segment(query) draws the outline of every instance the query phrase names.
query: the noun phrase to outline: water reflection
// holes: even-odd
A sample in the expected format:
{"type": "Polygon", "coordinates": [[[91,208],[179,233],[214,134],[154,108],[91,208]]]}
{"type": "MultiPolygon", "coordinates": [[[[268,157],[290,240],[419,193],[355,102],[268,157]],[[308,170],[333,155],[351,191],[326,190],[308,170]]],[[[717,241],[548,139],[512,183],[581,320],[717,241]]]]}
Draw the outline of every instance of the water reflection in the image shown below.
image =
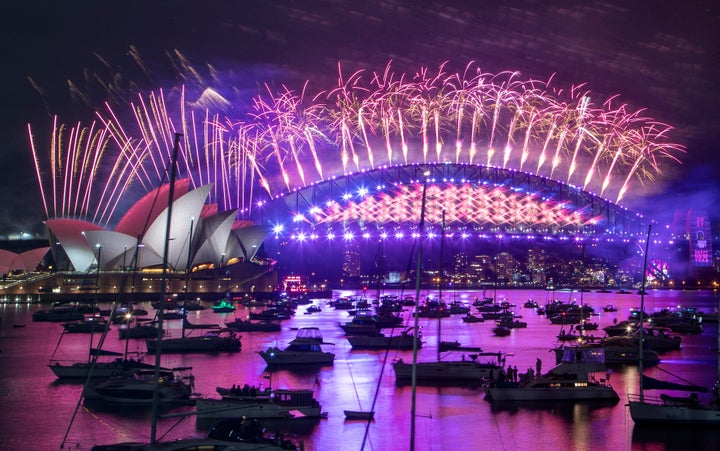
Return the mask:
{"type": "MultiPolygon", "coordinates": [[[[284,388],[312,388],[328,419],[296,419],[266,426],[269,430],[285,430],[303,440],[307,450],[358,451],[368,430],[369,449],[409,449],[411,385],[397,384],[391,363],[397,359],[412,360],[412,351],[362,351],[351,348],[338,324],[348,318],[347,313],[323,306],[322,312],[297,316],[283,323],[282,331],[243,333],[240,353],[215,355],[172,355],[162,362],[173,367],[192,366],[197,394],[217,398],[216,387],[250,384],[284,388]],[[301,327],[321,327],[325,341],[336,343],[330,350],[336,355],[333,367],[268,367],[257,351],[288,343],[301,327]],[[345,421],[343,410],[375,410],[375,422],[345,421]]],[[[638,392],[637,366],[612,366],[611,383],[621,398],[620,403],[545,403],[497,404],[486,401],[483,389],[476,384],[425,384],[417,388],[417,450],[430,451],[461,449],[503,450],[524,449],[592,450],[596,449],[681,450],[720,449],[718,433],[699,430],[672,432],[665,428],[640,430],[634,427],[625,405],[627,392],[638,392]]],[[[59,383],[47,366],[50,356],[70,361],[87,360],[88,336],[65,336],[60,347],[56,346],[63,329],[56,324],[31,322],[32,309],[0,306],[3,320],[28,323],[26,328],[0,328],[0,392],[3,396],[0,423],[3,432],[18,430],[23,434],[0,434],[0,449],[57,449],[80,397],[82,383],[59,383]],[[27,447],[27,437],[32,437],[36,447],[27,447]]],[[[489,352],[505,352],[508,365],[516,366],[521,373],[534,367],[538,356],[546,369],[554,366],[555,354],[549,350],[556,345],[560,326],[554,325],[533,309],[520,307],[528,297],[543,301],[545,291],[508,290],[497,295],[513,301],[529,327],[515,330],[508,337],[494,337],[491,331],[493,322],[464,323],[459,315],[443,319],[441,340],[435,334],[437,319],[421,319],[425,342],[418,353],[418,361],[435,361],[437,342],[457,340],[464,346],[475,346],[489,352]]],[[[109,443],[113,441],[147,441],[149,430],[149,412],[106,412],[80,408],[70,434],[88,450],[94,443],[109,443]]],[[[681,350],[662,354],[660,367],[694,383],[712,386],[717,368],[717,324],[705,324],[701,335],[684,335],[681,350]]],[[[628,317],[630,308],[638,305],[638,296],[586,292],[584,302],[595,307],[600,328],[628,317]],[[602,305],[615,304],[619,312],[601,312],[602,305]]],[[[646,299],[647,311],[684,304],[710,312],[717,303],[713,293],[677,292],[653,295],[646,299]]],[[[158,431],[168,439],[203,434],[211,426],[192,417],[177,419],[170,415],[193,410],[186,407],[164,416],[158,431]]],[[[193,321],[199,323],[219,321],[208,310],[197,313],[193,321]]],[[[125,345],[112,330],[107,343],[109,349],[124,349],[125,345]]],[[[144,354],[144,341],[131,340],[129,349],[144,354]]],[[[180,334],[179,323],[168,322],[170,337],[180,334]]],[[[457,293],[458,299],[469,300],[478,293],[457,293]]],[[[246,315],[251,308],[239,307],[237,316],[246,315]]],[[[409,309],[402,313],[406,322],[411,320],[409,309]]],[[[650,377],[659,369],[646,368],[650,377]]],[[[442,359],[461,358],[443,354],[442,359]]]]}
{"type": "Polygon", "coordinates": [[[653,450],[696,451],[715,451],[720,449],[720,430],[704,427],[676,427],[665,425],[661,426],[635,425],[632,432],[632,450],[653,450]]]}
{"type": "Polygon", "coordinates": [[[604,409],[615,406],[620,401],[616,400],[600,400],[598,401],[577,401],[573,402],[549,401],[535,401],[531,402],[511,401],[496,401],[490,402],[491,412],[506,412],[511,414],[515,414],[524,411],[542,411],[551,413],[569,422],[580,421],[587,421],[589,412],[599,409],[604,409]]]}

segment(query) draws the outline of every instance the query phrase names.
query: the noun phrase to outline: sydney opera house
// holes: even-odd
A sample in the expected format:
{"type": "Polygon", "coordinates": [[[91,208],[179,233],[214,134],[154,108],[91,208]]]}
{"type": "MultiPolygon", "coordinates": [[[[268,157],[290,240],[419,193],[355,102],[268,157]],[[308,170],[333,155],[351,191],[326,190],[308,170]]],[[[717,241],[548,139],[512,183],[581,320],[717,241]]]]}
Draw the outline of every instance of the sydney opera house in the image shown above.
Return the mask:
{"type": "Polygon", "coordinates": [[[212,293],[216,296],[228,292],[271,292],[277,284],[271,261],[258,259],[256,255],[269,229],[236,219],[238,211],[218,211],[217,205],[206,204],[210,185],[191,190],[188,178],[176,181],[173,190],[166,184],[148,193],[132,206],[112,230],[107,230],[93,223],[75,219],[48,219],[46,223],[50,246],[18,254],[7,251],[0,252],[0,269],[5,274],[17,272],[30,273],[51,261],[55,266],[54,271],[36,272],[42,276],[5,286],[4,294],[43,293],[43,297],[61,297],[73,292],[86,295],[128,293],[141,298],[158,292],[162,281],[163,256],[167,242],[167,267],[165,278],[168,294],[189,293],[212,293]],[[168,197],[173,196],[168,239],[165,239],[168,226],[168,197]]]}

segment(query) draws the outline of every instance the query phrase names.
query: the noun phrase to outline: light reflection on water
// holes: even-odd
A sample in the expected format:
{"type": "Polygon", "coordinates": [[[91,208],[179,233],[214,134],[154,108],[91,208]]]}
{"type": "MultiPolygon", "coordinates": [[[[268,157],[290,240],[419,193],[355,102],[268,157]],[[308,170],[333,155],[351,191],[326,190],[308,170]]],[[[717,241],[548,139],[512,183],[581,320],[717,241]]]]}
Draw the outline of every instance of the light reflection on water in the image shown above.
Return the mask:
{"type": "MultiPolygon", "coordinates": [[[[235,384],[268,385],[275,387],[314,388],[328,419],[266,425],[271,428],[291,427],[309,450],[361,450],[367,423],[344,420],[343,410],[375,409],[377,418],[369,426],[365,450],[409,449],[411,386],[396,384],[391,362],[401,357],[411,362],[412,351],[353,351],[337,324],[350,319],[345,311],[334,311],[321,299],[322,312],[305,316],[305,306],[300,306],[295,317],[283,323],[283,331],[270,333],[242,333],[242,351],[236,354],[164,356],[164,366],[193,366],[196,392],[215,397],[215,387],[235,384]],[[333,366],[271,371],[256,352],[271,346],[285,346],[295,335],[295,327],[318,326],[336,359],[333,366]]],[[[419,386],[416,395],[416,450],[484,449],[488,450],[545,449],[570,450],[619,449],[720,449],[719,433],[693,431],[692,438],[681,440],[664,430],[635,428],[625,405],[627,393],[637,391],[636,367],[626,366],[612,369],[611,382],[622,399],[616,404],[578,403],[557,403],[489,404],[478,387],[419,386]]],[[[76,406],[82,386],[78,384],[58,383],[46,365],[53,353],[57,359],[80,360],[87,358],[88,334],[66,334],[55,351],[63,328],[57,323],[32,323],[31,314],[40,307],[1,305],[2,325],[0,332],[0,429],[0,449],[58,449],[76,406]],[[25,328],[13,328],[12,324],[26,324],[25,328]]],[[[532,297],[542,305],[552,296],[580,303],[580,293],[551,293],[540,290],[498,291],[498,299],[504,298],[516,304],[515,310],[528,322],[528,329],[514,329],[509,337],[494,337],[490,331],[493,322],[463,324],[460,314],[442,320],[441,340],[457,340],[466,346],[480,346],[486,351],[510,353],[506,362],[523,372],[541,358],[544,370],[551,369],[555,356],[550,351],[561,328],[521,304],[532,297]]],[[[149,412],[120,413],[91,411],[81,407],[68,436],[88,450],[95,443],[149,439],[149,412]]],[[[702,335],[684,335],[682,350],[662,355],[661,367],[695,383],[711,386],[717,370],[717,324],[705,324],[702,335]]],[[[582,302],[595,307],[600,328],[627,318],[630,308],[639,306],[640,296],[634,294],[592,293],[583,293],[582,302]],[[611,302],[620,309],[615,313],[602,313],[602,307],[611,302]]],[[[667,307],[693,306],[710,313],[717,301],[713,292],[651,292],[645,299],[648,313],[667,307]]],[[[209,427],[190,416],[175,426],[176,420],[162,420],[159,436],[168,432],[168,438],[202,434],[209,427]]],[[[418,356],[419,361],[436,359],[437,320],[420,318],[424,342],[418,356]]],[[[209,310],[190,312],[192,323],[219,323],[247,315],[248,309],[240,308],[233,314],[217,314],[209,310]]],[[[117,331],[111,329],[105,348],[122,352],[125,344],[117,339],[117,331]]],[[[472,301],[477,292],[446,292],[445,299],[472,301]]],[[[144,342],[131,339],[129,351],[144,352],[144,342]]],[[[169,335],[180,335],[179,321],[168,321],[169,335]]],[[[413,325],[409,310],[403,313],[407,325],[413,325]]],[[[589,333],[602,337],[602,330],[589,333]]]]}

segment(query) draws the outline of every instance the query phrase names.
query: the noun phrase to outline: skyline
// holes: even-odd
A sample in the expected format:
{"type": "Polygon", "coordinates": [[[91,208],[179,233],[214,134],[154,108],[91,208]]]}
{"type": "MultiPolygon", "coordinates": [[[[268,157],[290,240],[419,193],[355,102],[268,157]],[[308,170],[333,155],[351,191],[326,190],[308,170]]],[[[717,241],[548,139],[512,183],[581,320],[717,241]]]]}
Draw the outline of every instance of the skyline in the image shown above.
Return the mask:
{"type": "Polygon", "coordinates": [[[67,123],[92,120],[91,109],[103,101],[125,103],[136,84],[138,93],[178,84],[168,78],[198,74],[195,79],[185,78],[188,89],[201,87],[206,80],[199,73],[210,73],[213,82],[235,96],[230,109],[239,110],[262,89],[259,84],[267,82],[277,88],[281,82],[298,90],[306,80],[316,89],[333,84],[338,64],[353,70],[381,71],[390,61],[398,68],[436,67],[446,61],[458,67],[473,61],[486,72],[518,69],[524,78],[549,79],[557,86],[585,85],[600,100],[616,95],[634,111],[644,109],[651,118],[675,127],[670,136],[686,148],[682,166],[673,167],[667,177],[660,176],[651,189],[664,205],[700,208],[711,205],[718,199],[718,163],[708,159],[719,131],[711,124],[718,113],[713,107],[712,75],[718,64],[712,45],[718,40],[718,13],[698,1],[680,12],[697,20],[697,27],[685,25],[668,5],[649,10],[640,18],[636,3],[627,9],[608,3],[593,3],[565,9],[526,2],[502,2],[485,6],[487,10],[452,2],[433,3],[424,8],[401,0],[369,3],[295,5],[291,2],[259,2],[219,14],[225,3],[209,4],[205,11],[194,11],[195,28],[208,24],[207,34],[183,33],[181,22],[188,20],[180,2],[168,26],[139,27],[160,12],[146,6],[137,17],[130,11],[105,11],[101,5],[77,5],[78,10],[46,10],[48,23],[28,8],[13,5],[47,35],[59,27],[53,40],[67,49],[57,65],[52,58],[44,59],[43,35],[19,19],[5,32],[39,40],[21,40],[10,54],[37,54],[40,62],[22,58],[7,75],[11,86],[21,79],[27,86],[11,91],[17,107],[9,113],[13,120],[4,120],[10,150],[3,153],[4,199],[2,233],[12,232],[12,228],[37,227],[42,206],[37,186],[33,179],[26,124],[15,129],[22,115],[25,122],[42,129],[56,113],[67,123]],[[607,27],[599,38],[586,35],[586,31],[630,19],[642,20],[643,39],[633,42],[639,30],[607,27]],[[409,26],[424,23],[428,30],[403,40],[394,36],[402,26],[390,29],[382,26],[393,20],[409,26]],[[214,46],[209,43],[241,42],[251,44],[244,47],[214,46]],[[634,69],[618,64],[619,58],[635,62],[634,69]],[[495,29],[500,23],[526,26],[495,29]],[[351,22],[358,34],[345,32],[351,22]],[[153,29],[150,35],[138,33],[138,29],[153,29]],[[453,41],[460,52],[443,45],[453,41]],[[640,83],[632,73],[641,74],[646,83],[640,83]],[[178,67],[163,71],[170,61],[178,67]],[[164,52],[177,50],[171,60],[164,52]],[[546,48],[532,43],[554,43],[546,48]],[[319,46],[325,51],[310,50],[309,46],[319,46]],[[37,204],[36,211],[28,212],[28,206],[37,204]],[[475,50],[469,48],[472,42],[479,43],[475,50]],[[581,22],[589,29],[577,30],[581,22]],[[675,202],[669,194],[681,196],[675,202]]]}

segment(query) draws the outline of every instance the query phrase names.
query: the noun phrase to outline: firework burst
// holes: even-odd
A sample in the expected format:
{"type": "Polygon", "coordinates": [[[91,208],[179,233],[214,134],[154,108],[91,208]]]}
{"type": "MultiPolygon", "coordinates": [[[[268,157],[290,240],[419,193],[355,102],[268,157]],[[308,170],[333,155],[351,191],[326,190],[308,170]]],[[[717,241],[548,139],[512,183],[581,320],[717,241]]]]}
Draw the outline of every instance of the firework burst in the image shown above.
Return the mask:
{"type": "Polygon", "coordinates": [[[210,200],[225,209],[239,209],[249,216],[255,201],[286,193],[339,175],[398,164],[445,162],[475,164],[524,171],[570,184],[620,203],[631,191],[661,175],[665,166],[678,163],[684,148],[670,140],[671,127],[617,103],[617,96],[597,104],[584,84],[560,90],[547,81],[523,79],[518,72],[486,73],[470,62],[461,73],[451,73],[444,64],[434,70],[423,68],[413,74],[395,73],[389,63],[382,72],[356,71],[346,75],[338,64],[338,86],[309,95],[307,85],[298,93],[284,86],[277,92],[266,85],[247,111],[235,117],[219,112],[231,103],[215,90],[204,89],[201,100],[188,101],[184,87],[172,90],[171,99],[161,90],[138,96],[128,102],[130,114],[106,103],[97,113],[96,124],[69,127],[54,121],[49,146],[49,162],[44,162],[30,127],[31,147],[47,216],[72,216],[104,223],[112,221],[121,197],[131,189],[149,191],[163,180],[175,133],[183,133],[180,171],[197,187],[214,181],[210,200]]]}

